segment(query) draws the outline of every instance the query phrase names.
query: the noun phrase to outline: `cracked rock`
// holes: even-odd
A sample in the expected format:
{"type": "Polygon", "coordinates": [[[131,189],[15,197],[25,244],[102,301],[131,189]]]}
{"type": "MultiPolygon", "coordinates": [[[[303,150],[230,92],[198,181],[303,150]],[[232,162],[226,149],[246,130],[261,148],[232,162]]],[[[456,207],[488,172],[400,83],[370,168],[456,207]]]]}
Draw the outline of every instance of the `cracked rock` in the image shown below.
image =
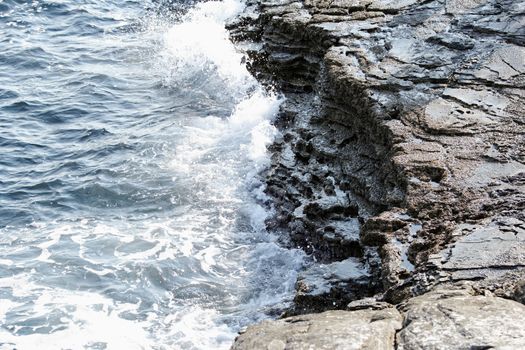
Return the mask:
{"type": "Polygon", "coordinates": [[[525,306],[514,301],[490,296],[472,296],[465,290],[443,290],[432,292],[409,300],[401,309],[404,313],[403,329],[397,333],[397,350],[423,350],[489,349],[520,349],[525,348],[525,323],[522,318],[525,313],[525,306]]]}
{"type": "Polygon", "coordinates": [[[321,349],[332,350],[366,350],[393,349],[396,331],[401,327],[402,316],[393,307],[379,310],[335,311],[328,311],[323,313],[292,317],[274,321],[265,321],[257,325],[249,327],[246,332],[242,334],[237,338],[232,350],[252,350],[256,349],[287,350],[321,349]]]}

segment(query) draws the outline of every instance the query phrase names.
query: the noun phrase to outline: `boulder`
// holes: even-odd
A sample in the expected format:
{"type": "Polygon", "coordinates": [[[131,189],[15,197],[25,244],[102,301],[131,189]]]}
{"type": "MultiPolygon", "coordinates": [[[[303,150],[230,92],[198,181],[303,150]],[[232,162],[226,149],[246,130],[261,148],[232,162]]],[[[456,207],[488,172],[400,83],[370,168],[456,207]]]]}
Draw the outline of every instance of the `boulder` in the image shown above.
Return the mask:
{"type": "Polygon", "coordinates": [[[274,321],[265,321],[257,325],[249,327],[246,331],[237,338],[231,350],[297,350],[314,349],[318,350],[327,349],[334,350],[339,349],[344,350],[382,350],[393,349],[396,331],[401,327],[402,318],[395,308],[387,308],[379,310],[336,311],[328,311],[323,313],[292,317],[274,321]]]}
{"type": "Polygon", "coordinates": [[[467,290],[438,290],[409,300],[402,308],[404,315],[403,329],[397,333],[397,350],[403,350],[494,349],[525,349],[525,306],[514,301],[492,296],[471,295],[467,290]]]}

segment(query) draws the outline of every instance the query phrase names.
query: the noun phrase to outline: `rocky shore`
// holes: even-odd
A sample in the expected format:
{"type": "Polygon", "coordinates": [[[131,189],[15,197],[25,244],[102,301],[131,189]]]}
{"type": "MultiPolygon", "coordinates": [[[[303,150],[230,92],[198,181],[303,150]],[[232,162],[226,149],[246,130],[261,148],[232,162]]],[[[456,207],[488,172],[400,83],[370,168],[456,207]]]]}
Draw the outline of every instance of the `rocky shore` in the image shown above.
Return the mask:
{"type": "Polygon", "coordinates": [[[265,175],[275,215],[267,224],[271,229],[281,232],[285,243],[309,251],[318,262],[300,276],[293,308],[281,319],[252,326],[237,339],[232,349],[525,349],[525,111],[525,0],[310,0],[298,2],[291,0],[249,1],[245,12],[228,26],[235,41],[247,47],[249,67],[260,80],[284,93],[287,98],[276,121],[282,135],[271,147],[273,163],[265,175]]]}

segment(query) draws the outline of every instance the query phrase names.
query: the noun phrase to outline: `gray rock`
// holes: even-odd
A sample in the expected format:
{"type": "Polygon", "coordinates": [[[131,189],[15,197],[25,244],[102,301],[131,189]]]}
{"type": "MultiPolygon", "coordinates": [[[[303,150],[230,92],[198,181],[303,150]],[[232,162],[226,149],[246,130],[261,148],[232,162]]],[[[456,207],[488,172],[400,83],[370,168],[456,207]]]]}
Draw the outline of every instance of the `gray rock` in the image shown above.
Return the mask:
{"type": "Polygon", "coordinates": [[[420,350],[475,349],[525,349],[525,323],[523,319],[525,312],[525,306],[514,301],[488,296],[472,296],[465,290],[455,291],[448,290],[432,292],[409,300],[402,308],[404,315],[403,329],[397,334],[397,350],[420,350]]]}
{"type": "Polygon", "coordinates": [[[494,221],[485,225],[474,225],[464,224],[459,226],[455,233],[461,230],[463,235],[466,230],[468,233],[460,238],[450,247],[446,251],[442,252],[443,260],[440,268],[447,270],[457,270],[491,268],[507,269],[519,266],[525,266],[525,223],[516,219],[511,220],[494,221]]]}
{"type": "Polygon", "coordinates": [[[520,280],[516,285],[512,293],[512,297],[517,301],[523,304],[525,304],[525,280],[520,280]]]}
{"type": "Polygon", "coordinates": [[[401,327],[402,317],[393,307],[381,310],[335,311],[328,311],[323,313],[292,317],[275,321],[265,321],[257,325],[249,327],[246,331],[237,338],[231,350],[287,350],[326,349],[334,350],[338,349],[345,350],[382,350],[393,349],[396,331],[401,327]]]}
{"type": "Polygon", "coordinates": [[[373,298],[365,298],[351,302],[347,307],[347,310],[353,311],[358,310],[362,310],[366,309],[371,310],[380,310],[388,308],[392,308],[395,307],[391,304],[379,301],[373,298]]]}
{"type": "Polygon", "coordinates": [[[427,274],[436,276],[433,283],[447,283],[461,281],[471,281],[471,285],[482,290],[487,290],[498,295],[521,301],[519,282],[525,278],[525,223],[521,220],[514,218],[496,218],[477,224],[461,224],[453,231],[453,235],[458,237],[455,242],[440,252],[430,256],[427,265],[429,270],[427,274]]]}

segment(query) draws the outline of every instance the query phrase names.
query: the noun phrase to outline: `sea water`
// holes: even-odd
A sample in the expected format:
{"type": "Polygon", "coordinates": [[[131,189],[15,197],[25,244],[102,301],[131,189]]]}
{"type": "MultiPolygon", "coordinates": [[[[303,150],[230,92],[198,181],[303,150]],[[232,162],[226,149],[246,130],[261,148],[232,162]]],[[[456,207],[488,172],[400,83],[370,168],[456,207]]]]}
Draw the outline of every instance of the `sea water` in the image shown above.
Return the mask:
{"type": "Polygon", "coordinates": [[[236,0],[189,3],[143,1],[89,0],[0,0],[0,349],[38,350],[75,349],[228,349],[240,328],[279,313],[293,296],[296,273],[306,263],[302,252],[281,248],[274,233],[265,231],[264,219],[270,214],[259,173],[269,165],[267,147],[279,132],[271,125],[283,99],[264,90],[245,68],[243,53],[230,42],[225,23],[242,11],[244,5],[236,0]]]}

